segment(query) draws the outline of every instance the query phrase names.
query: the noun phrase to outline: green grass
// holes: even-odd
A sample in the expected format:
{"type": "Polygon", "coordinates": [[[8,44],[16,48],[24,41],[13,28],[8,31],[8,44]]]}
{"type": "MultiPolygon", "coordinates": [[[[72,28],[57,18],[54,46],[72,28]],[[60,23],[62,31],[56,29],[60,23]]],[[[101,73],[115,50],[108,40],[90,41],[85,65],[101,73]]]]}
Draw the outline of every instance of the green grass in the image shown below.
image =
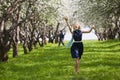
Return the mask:
{"type": "Polygon", "coordinates": [[[26,55],[23,54],[23,50],[20,45],[19,50],[19,56],[16,58],[12,58],[12,49],[9,53],[9,61],[5,63],[0,63],[0,80],[120,80],[120,41],[114,40],[116,41],[100,41],[102,42],[96,41],[83,41],[84,43],[84,53],[80,62],[80,72],[79,74],[75,74],[74,67],[74,61],[71,57],[69,48],[62,47],[57,47],[57,44],[49,44],[42,48],[34,49],[33,51],[26,55]]]}

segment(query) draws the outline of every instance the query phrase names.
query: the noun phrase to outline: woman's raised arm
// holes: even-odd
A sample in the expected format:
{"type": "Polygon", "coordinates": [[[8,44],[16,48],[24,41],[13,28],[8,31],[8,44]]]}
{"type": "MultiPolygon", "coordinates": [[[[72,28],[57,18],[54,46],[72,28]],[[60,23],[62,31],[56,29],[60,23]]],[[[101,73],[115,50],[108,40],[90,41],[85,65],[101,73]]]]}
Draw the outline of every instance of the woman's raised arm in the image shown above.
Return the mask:
{"type": "Polygon", "coordinates": [[[90,30],[86,31],[82,30],[82,33],[89,33],[93,30],[92,29],[95,29],[95,27],[91,27],[91,29],[90,30]]]}
{"type": "Polygon", "coordinates": [[[70,31],[72,34],[72,29],[68,21],[68,19],[69,18],[65,17],[64,18],[70,31]]]}

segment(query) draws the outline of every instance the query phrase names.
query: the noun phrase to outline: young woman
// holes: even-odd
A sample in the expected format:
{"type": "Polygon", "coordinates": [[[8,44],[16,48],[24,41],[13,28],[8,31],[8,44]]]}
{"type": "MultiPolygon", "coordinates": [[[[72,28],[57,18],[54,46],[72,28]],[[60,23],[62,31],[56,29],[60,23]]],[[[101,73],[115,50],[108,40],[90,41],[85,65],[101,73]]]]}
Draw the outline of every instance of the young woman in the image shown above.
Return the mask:
{"type": "Polygon", "coordinates": [[[90,33],[92,30],[93,29],[95,28],[93,27],[89,30],[88,31],[84,31],[80,30],[80,25],[76,22],[73,26],[73,27],[71,27],[68,21],[68,18],[66,17],[64,17],[65,20],[69,29],[72,34],[72,36],[74,40],[74,41],[71,47],[71,55],[73,59],[74,57],[75,61],[75,69],[76,73],[79,73],[79,64],[81,57],[83,53],[83,48],[82,37],[82,33],[90,33]],[[71,29],[73,28],[73,30],[71,29]]]}

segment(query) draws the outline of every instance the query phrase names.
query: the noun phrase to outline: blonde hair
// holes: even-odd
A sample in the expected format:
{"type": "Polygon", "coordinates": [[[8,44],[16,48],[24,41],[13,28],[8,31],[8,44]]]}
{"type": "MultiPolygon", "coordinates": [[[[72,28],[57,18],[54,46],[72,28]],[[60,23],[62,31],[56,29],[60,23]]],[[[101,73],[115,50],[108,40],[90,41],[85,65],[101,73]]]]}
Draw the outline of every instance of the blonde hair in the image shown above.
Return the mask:
{"type": "Polygon", "coordinates": [[[73,28],[76,29],[80,29],[80,24],[77,22],[76,21],[73,25],[73,28]]]}

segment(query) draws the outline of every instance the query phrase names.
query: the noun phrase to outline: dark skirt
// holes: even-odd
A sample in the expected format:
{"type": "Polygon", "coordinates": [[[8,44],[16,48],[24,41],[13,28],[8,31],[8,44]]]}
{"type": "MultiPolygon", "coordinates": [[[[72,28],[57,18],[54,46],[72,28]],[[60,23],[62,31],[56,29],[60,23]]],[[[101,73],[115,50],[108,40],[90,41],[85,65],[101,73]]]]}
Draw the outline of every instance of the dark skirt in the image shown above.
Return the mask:
{"type": "Polygon", "coordinates": [[[81,59],[81,57],[83,53],[83,43],[81,42],[74,43],[76,42],[74,42],[71,47],[71,54],[72,58],[77,58],[81,59]]]}

